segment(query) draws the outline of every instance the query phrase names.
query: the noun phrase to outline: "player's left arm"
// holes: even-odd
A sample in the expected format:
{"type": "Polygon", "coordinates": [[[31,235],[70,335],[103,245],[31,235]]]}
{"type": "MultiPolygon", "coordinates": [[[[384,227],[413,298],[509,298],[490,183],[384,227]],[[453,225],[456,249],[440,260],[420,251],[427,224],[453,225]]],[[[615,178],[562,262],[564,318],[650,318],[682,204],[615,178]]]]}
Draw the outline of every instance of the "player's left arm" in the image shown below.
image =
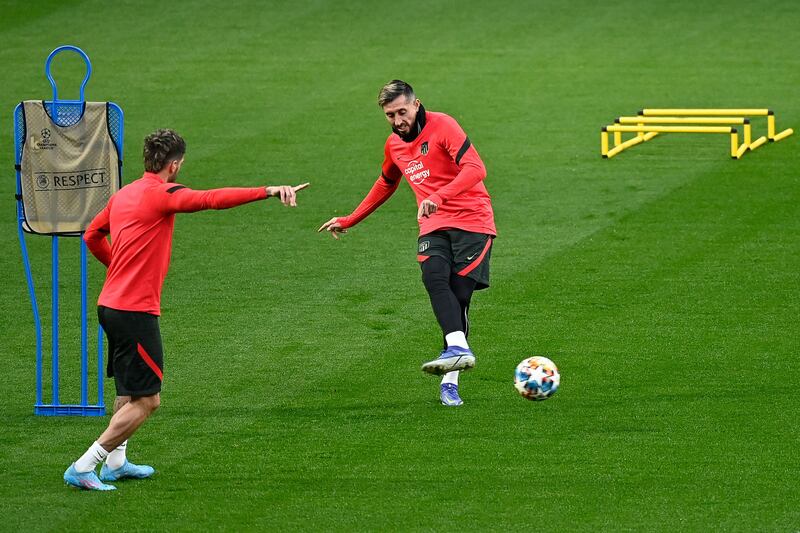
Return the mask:
{"type": "Polygon", "coordinates": [[[431,195],[420,204],[418,218],[432,214],[443,204],[462,193],[472,188],[486,177],[486,168],[477,151],[461,127],[454,119],[447,117],[442,129],[441,145],[450,155],[459,168],[459,172],[451,182],[431,195]]]}
{"type": "Polygon", "coordinates": [[[83,237],[87,247],[94,256],[107,267],[110,265],[112,256],[110,242],[106,239],[110,232],[110,210],[113,197],[104,208],[97,214],[88,227],[83,237]]]}
{"type": "Polygon", "coordinates": [[[296,192],[305,188],[310,184],[306,183],[298,186],[273,186],[249,188],[238,188],[234,187],[205,190],[194,190],[179,184],[165,184],[154,198],[163,213],[188,213],[211,209],[218,210],[227,209],[271,197],[278,197],[283,204],[292,207],[296,207],[296,192]]]}

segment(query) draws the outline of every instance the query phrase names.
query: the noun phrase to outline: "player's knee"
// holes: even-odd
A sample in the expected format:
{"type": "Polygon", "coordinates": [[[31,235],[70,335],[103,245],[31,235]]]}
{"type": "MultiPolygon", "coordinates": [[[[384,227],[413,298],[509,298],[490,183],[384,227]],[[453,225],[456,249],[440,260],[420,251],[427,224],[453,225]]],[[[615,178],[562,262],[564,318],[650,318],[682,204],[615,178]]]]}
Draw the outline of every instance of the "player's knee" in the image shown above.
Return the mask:
{"type": "Polygon", "coordinates": [[[470,278],[463,276],[456,275],[454,274],[450,281],[450,287],[462,308],[468,308],[475,288],[476,282],[470,278]]]}
{"type": "Polygon", "coordinates": [[[456,298],[461,308],[464,309],[468,308],[471,302],[471,295],[470,295],[455,293],[456,298]]]}
{"type": "Polygon", "coordinates": [[[422,281],[428,291],[435,291],[449,288],[450,267],[448,262],[443,258],[437,256],[433,256],[426,260],[421,264],[422,274],[422,281]]]}
{"type": "Polygon", "coordinates": [[[153,395],[147,396],[142,396],[136,399],[148,412],[150,415],[160,407],[160,394],[157,393],[153,395]]]}
{"type": "Polygon", "coordinates": [[[468,307],[470,303],[472,295],[472,291],[461,287],[451,287],[455,296],[462,308],[468,307]]]}
{"type": "Polygon", "coordinates": [[[123,406],[131,401],[131,396],[116,396],[114,404],[114,413],[115,413],[120,410],[123,406]]]}

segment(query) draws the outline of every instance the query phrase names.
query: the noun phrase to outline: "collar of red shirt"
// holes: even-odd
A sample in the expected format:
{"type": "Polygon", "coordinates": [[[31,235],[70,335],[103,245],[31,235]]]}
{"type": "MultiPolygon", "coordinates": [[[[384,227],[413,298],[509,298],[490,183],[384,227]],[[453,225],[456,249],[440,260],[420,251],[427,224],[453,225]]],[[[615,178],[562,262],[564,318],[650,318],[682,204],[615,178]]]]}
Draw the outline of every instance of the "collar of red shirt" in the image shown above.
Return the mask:
{"type": "Polygon", "coordinates": [[[152,172],[147,171],[143,174],[142,178],[143,178],[154,180],[164,184],[164,180],[157,174],[152,172]]]}

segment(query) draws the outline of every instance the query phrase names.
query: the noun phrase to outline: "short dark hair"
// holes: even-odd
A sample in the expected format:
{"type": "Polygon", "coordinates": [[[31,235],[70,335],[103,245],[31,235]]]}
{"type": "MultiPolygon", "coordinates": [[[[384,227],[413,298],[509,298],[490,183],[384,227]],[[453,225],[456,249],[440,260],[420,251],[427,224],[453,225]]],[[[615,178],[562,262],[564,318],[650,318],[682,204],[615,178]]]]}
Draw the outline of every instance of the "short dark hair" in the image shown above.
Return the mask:
{"type": "Polygon", "coordinates": [[[147,136],[144,140],[144,145],[143,154],[145,170],[149,172],[159,173],[170,161],[182,158],[186,151],[186,144],[183,138],[174,131],[170,129],[160,129],[147,136]]]}
{"type": "Polygon", "coordinates": [[[378,97],[378,103],[380,107],[382,107],[402,95],[406,95],[406,101],[412,100],[416,98],[413,88],[407,83],[401,80],[395,79],[384,85],[381,90],[378,97]]]}

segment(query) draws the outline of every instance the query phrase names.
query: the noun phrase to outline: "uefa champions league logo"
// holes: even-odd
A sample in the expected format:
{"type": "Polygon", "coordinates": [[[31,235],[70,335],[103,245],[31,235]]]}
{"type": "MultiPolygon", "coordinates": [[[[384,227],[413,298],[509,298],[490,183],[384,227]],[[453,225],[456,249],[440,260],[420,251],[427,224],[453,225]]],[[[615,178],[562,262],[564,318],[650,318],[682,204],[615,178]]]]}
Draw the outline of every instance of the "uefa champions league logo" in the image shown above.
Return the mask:
{"type": "Polygon", "coordinates": [[[39,149],[51,150],[56,147],[56,143],[51,141],[51,132],[48,128],[44,128],[40,131],[41,139],[37,142],[32,135],[31,140],[33,141],[33,145],[34,149],[41,150],[39,149]]]}

